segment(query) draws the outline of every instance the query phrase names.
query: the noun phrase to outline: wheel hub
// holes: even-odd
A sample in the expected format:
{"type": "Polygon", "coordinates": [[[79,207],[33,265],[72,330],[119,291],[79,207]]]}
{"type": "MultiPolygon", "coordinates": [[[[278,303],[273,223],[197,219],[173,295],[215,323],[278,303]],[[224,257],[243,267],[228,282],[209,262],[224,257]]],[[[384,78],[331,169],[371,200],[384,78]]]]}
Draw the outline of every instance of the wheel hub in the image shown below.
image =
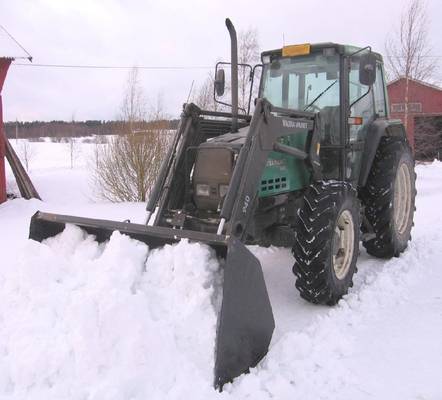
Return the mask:
{"type": "Polygon", "coordinates": [[[341,212],[338,218],[333,239],[333,267],[336,277],[341,280],[345,278],[349,270],[353,256],[354,240],[354,223],[352,215],[348,209],[341,212]]]}
{"type": "Polygon", "coordinates": [[[407,229],[411,205],[411,180],[409,168],[406,163],[402,163],[399,167],[396,176],[394,186],[394,220],[395,226],[399,234],[402,235],[407,229]]]}

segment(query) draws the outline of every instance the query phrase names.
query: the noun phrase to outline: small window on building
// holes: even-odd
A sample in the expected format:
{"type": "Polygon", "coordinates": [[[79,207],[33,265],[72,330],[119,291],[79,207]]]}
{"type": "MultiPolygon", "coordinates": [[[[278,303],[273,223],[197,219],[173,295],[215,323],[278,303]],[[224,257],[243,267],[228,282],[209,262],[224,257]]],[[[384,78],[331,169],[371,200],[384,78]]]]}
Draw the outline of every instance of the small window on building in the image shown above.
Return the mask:
{"type": "Polygon", "coordinates": [[[409,103],[408,106],[409,111],[412,112],[421,113],[422,111],[422,104],[420,103],[409,103]]]}
{"type": "Polygon", "coordinates": [[[391,112],[394,113],[400,113],[405,112],[405,104],[403,103],[392,103],[391,106],[391,112]]]}

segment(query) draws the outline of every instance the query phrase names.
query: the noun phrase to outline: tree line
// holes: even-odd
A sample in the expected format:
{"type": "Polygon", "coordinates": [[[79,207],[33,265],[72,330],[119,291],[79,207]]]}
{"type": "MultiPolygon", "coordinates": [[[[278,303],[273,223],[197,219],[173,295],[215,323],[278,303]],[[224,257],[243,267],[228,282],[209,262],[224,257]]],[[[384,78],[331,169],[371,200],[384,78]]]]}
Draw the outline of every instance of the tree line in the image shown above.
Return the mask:
{"type": "MultiPolygon", "coordinates": [[[[115,120],[111,121],[99,120],[73,121],[66,121],[54,120],[52,121],[35,121],[29,122],[17,121],[4,123],[4,128],[6,135],[9,139],[17,138],[36,139],[43,137],[48,137],[56,139],[60,139],[68,137],[81,137],[103,135],[116,135],[127,132],[127,126],[128,122],[124,120],[115,120]]],[[[152,127],[153,124],[160,125],[166,129],[176,129],[179,120],[175,119],[164,119],[156,122],[141,120],[131,123],[131,127],[134,132],[141,132],[152,127]]]]}

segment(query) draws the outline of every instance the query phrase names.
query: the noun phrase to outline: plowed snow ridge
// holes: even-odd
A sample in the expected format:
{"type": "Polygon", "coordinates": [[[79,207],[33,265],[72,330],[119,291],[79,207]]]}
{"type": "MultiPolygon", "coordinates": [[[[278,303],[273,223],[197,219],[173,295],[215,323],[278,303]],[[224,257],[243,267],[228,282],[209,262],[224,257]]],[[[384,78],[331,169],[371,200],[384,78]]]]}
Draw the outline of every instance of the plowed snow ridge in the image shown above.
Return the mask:
{"type": "Polygon", "coordinates": [[[115,232],[106,245],[99,245],[77,227],[68,226],[63,233],[41,244],[29,241],[7,275],[2,274],[1,378],[2,394],[13,394],[18,398],[94,398],[98,399],[163,398],[174,391],[186,391],[190,374],[195,385],[205,387],[213,379],[211,369],[216,327],[215,298],[219,277],[218,264],[206,246],[184,242],[152,252],[146,262],[147,246],[115,232]]]}

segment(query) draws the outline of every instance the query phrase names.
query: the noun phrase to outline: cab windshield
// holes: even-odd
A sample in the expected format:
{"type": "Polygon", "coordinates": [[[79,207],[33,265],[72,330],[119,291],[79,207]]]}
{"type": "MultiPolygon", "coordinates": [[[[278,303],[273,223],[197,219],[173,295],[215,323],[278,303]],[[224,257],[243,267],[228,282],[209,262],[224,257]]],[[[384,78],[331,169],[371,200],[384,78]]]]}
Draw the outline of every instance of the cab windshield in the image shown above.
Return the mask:
{"type": "Polygon", "coordinates": [[[321,53],[289,58],[281,58],[264,65],[263,74],[263,79],[260,96],[266,98],[275,106],[297,110],[316,111],[320,111],[327,107],[339,108],[339,55],[325,56],[321,53]]]}

